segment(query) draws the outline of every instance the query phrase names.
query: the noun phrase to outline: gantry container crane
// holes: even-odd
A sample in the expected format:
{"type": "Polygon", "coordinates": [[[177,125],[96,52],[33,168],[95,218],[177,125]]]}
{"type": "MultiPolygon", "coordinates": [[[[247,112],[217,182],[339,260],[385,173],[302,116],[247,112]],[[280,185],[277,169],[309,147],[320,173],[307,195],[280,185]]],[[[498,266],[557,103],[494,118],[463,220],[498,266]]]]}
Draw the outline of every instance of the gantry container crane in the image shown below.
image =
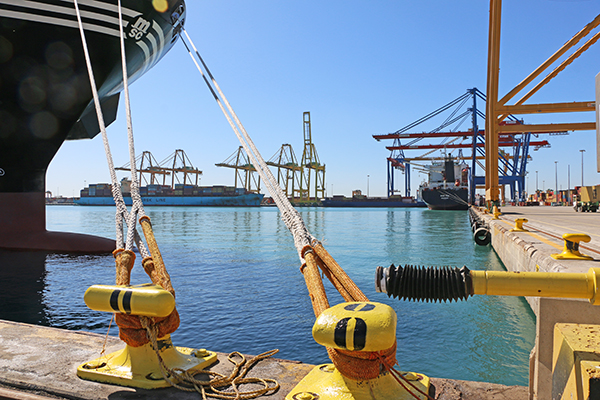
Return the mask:
{"type": "Polygon", "coordinates": [[[325,197],[325,165],[321,165],[315,146],[312,141],[311,127],[310,112],[303,112],[304,147],[301,165],[301,176],[300,187],[294,192],[298,194],[300,202],[306,202],[311,200],[311,187],[314,187],[315,200],[325,197]],[[314,180],[313,176],[314,171],[314,180]]]}
{"type": "Polygon", "coordinates": [[[277,178],[279,186],[283,189],[288,198],[293,197],[297,187],[300,188],[300,184],[302,177],[302,166],[298,164],[297,160],[292,147],[290,144],[283,144],[278,152],[273,155],[269,161],[267,161],[267,165],[272,166],[277,168],[277,178]]]}
{"type": "MultiPolygon", "coordinates": [[[[396,191],[394,187],[394,170],[399,169],[405,173],[405,180],[406,196],[410,196],[410,166],[412,161],[434,159],[428,155],[436,151],[444,149],[471,149],[470,194],[473,200],[476,187],[485,184],[485,166],[481,164],[481,160],[485,158],[485,131],[479,128],[479,119],[485,120],[485,114],[477,109],[477,99],[482,100],[484,104],[487,96],[476,88],[468,90],[462,95],[443,106],[410,124],[393,133],[382,135],[372,135],[376,140],[393,139],[393,145],[385,147],[392,152],[387,160],[388,164],[388,196],[393,195],[396,191]],[[447,112],[451,113],[440,126],[428,132],[413,133],[409,132],[421,124],[447,112]],[[430,150],[420,157],[412,158],[405,157],[404,150],[430,150]],[[465,132],[457,130],[470,116],[473,127],[465,132]],[[442,139],[441,143],[415,144],[424,139],[442,139]],[[483,170],[484,175],[477,175],[477,165],[483,170]],[[401,139],[413,139],[403,145],[401,139]]],[[[516,129],[499,136],[498,141],[498,147],[511,147],[513,152],[498,151],[497,159],[499,160],[498,171],[500,185],[510,185],[512,199],[524,200],[525,194],[525,185],[526,167],[529,156],[529,147],[534,145],[534,150],[551,146],[547,140],[531,140],[531,132],[523,132],[516,129]]],[[[502,125],[520,125],[524,122],[509,114],[502,125]]],[[[536,135],[544,133],[552,134],[557,133],[563,134],[567,132],[543,131],[537,131],[536,135]]]]}
{"type": "Polygon", "coordinates": [[[241,145],[239,148],[223,162],[215,164],[216,166],[221,167],[231,168],[235,170],[234,187],[238,188],[238,181],[249,192],[260,193],[260,178],[255,168],[251,163],[245,151],[241,145]]]}
{"type": "MultiPolygon", "coordinates": [[[[145,151],[135,159],[137,171],[139,174],[139,182],[142,187],[144,182],[147,185],[159,184],[159,177],[162,177],[162,185],[166,185],[167,177],[171,175],[171,188],[174,188],[176,183],[187,185],[198,185],[200,175],[202,175],[202,171],[194,167],[185,152],[181,149],[177,149],[169,156],[159,163],[149,151],[145,151]],[[149,179],[145,176],[149,175],[149,179]]],[[[114,168],[117,170],[130,171],[130,163],[126,163],[123,167],[114,168]]]]}

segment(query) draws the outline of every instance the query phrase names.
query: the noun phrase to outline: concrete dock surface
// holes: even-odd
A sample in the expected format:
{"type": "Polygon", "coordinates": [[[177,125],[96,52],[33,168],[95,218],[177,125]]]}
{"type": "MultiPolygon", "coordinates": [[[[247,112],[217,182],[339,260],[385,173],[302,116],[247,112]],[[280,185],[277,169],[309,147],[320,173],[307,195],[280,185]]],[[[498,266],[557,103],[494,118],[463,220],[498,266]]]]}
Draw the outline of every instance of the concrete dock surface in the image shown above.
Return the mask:
{"type": "MultiPolygon", "coordinates": [[[[98,357],[106,339],[105,335],[76,331],[68,331],[59,329],[6,321],[0,321],[0,399],[37,400],[60,399],[110,400],[125,399],[158,399],[162,400],[179,399],[201,399],[200,394],[180,391],[174,388],[147,390],[122,387],[83,380],[76,375],[77,366],[98,357]]],[[[527,388],[522,386],[507,386],[478,382],[459,381],[431,378],[432,384],[435,388],[435,399],[442,400],[527,400],[527,388]]],[[[276,393],[259,398],[277,400],[283,400],[300,379],[301,380],[314,366],[298,362],[275,359],[262,360],[250,370],[249,376],[278,379],[281,387],[276,393]]],[[[231,371],[231,364],[227,360],[227,354],[218,353],[218,363],[209,369],[226,374],[231,371]]],[[[108,337],[106,344],[106,354],[124,348],[124,343],[115,337],[108,337]]],[[[325,350],[323,362],[329,362],[325,350]]]]}
{"type": "Polygon", "coordinates": [[[516,218],[525,218],[529,221],[522,225],[530,232],[510,232],[519,238],[534,246],[537,251],[550,258],[544,267],[540,266],[540,270],[548,272],[587,272],[590,267],[600,267],[600,213],[575,212],[573,208],[568,206],[538,206],[529,207],[507,206],[501,208],[502,213],[500,220],[508,230],[514,227],[516,218]],[[591,241],[587,243],[580,242],[580,253],[591,256],[595,260],[555,260],[548,256],[554,253],[561,253],[564,246],[564,241],[561,236],[566,233],[583,233],[590,236],[591,241]]]}

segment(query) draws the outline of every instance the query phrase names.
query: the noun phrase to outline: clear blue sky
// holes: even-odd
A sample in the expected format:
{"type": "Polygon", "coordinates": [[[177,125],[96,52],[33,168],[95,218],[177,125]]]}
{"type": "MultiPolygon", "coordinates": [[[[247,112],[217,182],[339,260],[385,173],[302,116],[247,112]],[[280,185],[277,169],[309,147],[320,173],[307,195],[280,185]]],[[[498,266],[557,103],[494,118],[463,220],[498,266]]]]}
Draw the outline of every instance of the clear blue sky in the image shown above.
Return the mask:
{"type": "MultiPolygon", "coordinates": [[[[254,0],[230,0],[212,1],[188,0],[186,28],[265,160],[271,158],[284,143],[291,143],[298,158],[303,154],[302,112],[311,111],[313,141],[326,168],[326,192],[349,195],[354,188],[366,191],[368,174],[370,196],[386,194],[388,143],[375,141],[371,135],[394,132],[476,86],[485,93],[489,2],[485,0],[360,1],[354,0],[254,0]]],[[[233,170],[215,167],[236,150],[239,144],[180,41],[161,62],[132,85],[131,92],[136,154],[149,149],[160,162],[176,149],[184,149],[196,167],[204,171],[201,185],[233,185],[233,170]]],[[[507,0],[503,1],[501,52],[500,93],[501,97],[595,17],[600,11],[598,0],[507,0]]],[[[552,147],[531,153],[529,189],[534,190],[537,169],[539,186],[554,187],[556,160],[559,185],[566,189],[568,164],[572,186],[581,184],[581,149],[585,149],[585,184],[600,184],[596,166],[596,132],[588,131],[562,136],[541,136],[551,142],[552,147]]],[[[47,190],[66,196],[77,195],[85,183],[110,182],[101,137],[65,143],[51,164],[47,176],[47,190]]],[[[594,101],[594,76],[600,72],[600,44],[596,44],[528,102],[594,101]]],[[[108,130],[116,166],[128,162],[124,113],[122,101],[118,119],[108,130]]],[[[565,115],[523,116],[527,123],[579,121],[594,122],[593,112],[565,115]]],[[[425,175],[413,173],[413,195],[425,175]]],[[[407,156],[418,156],[420,152],[407,152],[407,156]]],[[[423,126],[419,131],[435,128],[423,126]]],[[[396,181],[404,182],[399,173],[396,181]]]]}

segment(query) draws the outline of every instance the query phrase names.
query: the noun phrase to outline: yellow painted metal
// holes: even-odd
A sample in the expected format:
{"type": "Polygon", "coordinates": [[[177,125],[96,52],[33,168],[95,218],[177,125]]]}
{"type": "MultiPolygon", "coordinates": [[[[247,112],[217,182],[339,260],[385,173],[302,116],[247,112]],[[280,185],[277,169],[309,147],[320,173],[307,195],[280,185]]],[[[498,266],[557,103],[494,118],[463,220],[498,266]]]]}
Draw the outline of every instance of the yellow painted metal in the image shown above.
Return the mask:
{"type": "Polygon", "coordinates": [[[499,126],[497,133],[522,133],[529,132],[533,133],[540,132],[558,132],[567,131],[596,130],[596,122],[580,122],[578,123],[561,123],[539,124],[510,124],[499,126]]]}
{"type": "Polygon", "coordinates": [[[578,112],[595,111],[595,101],[588,101],[586,102],[551,103],[542,104],[498,105],[498,110],[500,113],[515,114],[529,114],[544,113],[567,112],[578,112]]]}
{"type": "Polygon", "coordinates": [[[595,185],[597,186],[584,186],[580,187],[579,192],[581,199],[582,202],[596,202],[600,201],[600,185],[595,185]]]}
{"type": "Polygon", "coordinates": [[[593,260],[593,257],[582,254],[579,250],[579,244],[581,241],[585,242],[589,242],[591,239],[589,235],[580,233],[567,233],[562,236],[564,240],[564,248],[562,253],[555,254],[551,254],[551,257],[555,259],[576,260],[593,260]]]}
{"type": "Polygon", "coordinates": [[[374,352],[388,349],[392,347],[396,339],[396,314],[392,308],[385,304],[372,302],[347,302],[328,308],[318,316],[312,330],[313,337],[317,343],[327,347],[345,350],[374,352]]]}
{"type": "Polygon", "coordinates": [[[579,32],[575,35],[527,77],[501,99],[499,104],[505,104],[540,75],[551,65],[566,53],[570,49],[578,43],[582,38],[586,36],[596,27],[600,24],[600,13],[593,21],[589,23],[579,32]]]}
{"type": "Polygon", "coordinates": [[[555,105],[531,105],[523,106],[524,102],[563,70],[593,44],[600,39],[600,33],[596,33],[593,37],[563,60],[560,65],[540,81],[527,93],[512,106],[507,106],[506,103],[527,86],[556,61],[600,24],[600,14],[596,18],[564,45],[554,54],[499,101],[498,99],[499,64],[501,21],[501,0],[490,0],[490,12],[488,46],[487,83],[486,122],[486,166],[485,193],[488,204],[497,204],[499,200],[498,159],[498,133],[563,131],[568,130],[596,130],[596,123],[547,124],[543,125],[499,125],[500,121],[504,120],[513,109],[522,112],[555,112],[578,111],[593,111],[590,105],[559,103],[555,105]]]}
{"type": "Polygon", "coordinates": [[[520,105],[530,98],[540,89],[544,86],[561,72],[577,58],[582,54],[590,47],[600,39],[600,32],[598,32],[578,49],[574,51],[559,64],[554,70],[541,80],[522,97],[515,103],[520,105]]]}
{"type": "MultiPolygon", "coordinates": [[[[83,364],[77,368],[77,374],[80,378],[93,381],[145,389],[154,389],[172,386],[162,376],[157,355],[150,343],[139,347],[132,347],[128,345],[122,350],[109,354],[83,364]]],[[[217,359],[216,353],[201,349],[195,349],[183,347],[174,347],[169,335],[158,340],[159,353],[168,368],[179,368],[190,372],[199,371],[214,363],[217,359]]]]}
{"type": "Polygon", "coordinates": [[[523,227],[523,223],[527,223],[528,221],[528,219],[524,218],[519,218],[515,219],[515,228],[510,229],[511,232],[528,232],[528,230],[524,228],[523,227]]]}
{"type": "Polygon", "coordinates": [[[499,60],[500,46],[501,18],[502,0],[490,0],[490,12],[488,46],[487,79],[487,91],[485,130],[486,134],[485,145],[485,166],[486,170],[485,189],[486,200],[491,204],[496,204],[499,200],[498,154],[498,129],[499,125],[496,108],[498,100],[499,60]]]}
{"type": "Polygon", "coordinates": [[[313,188],[314,190],[314,199],[325,198],[325,165],[320,163],[315,144],[312,142],[311,123],[310,112],[303,112],[304,147],[301,164],[301,178],[300,187],[297,192],[301,201],[310,201],[313,188]],[[312,174],[314,169],[314,182],[311,184],[312,174]]]}
{"type": "MultiPolygon", "coordinates": [[[[390,373],[382,374],[378,378],[367,381],[356,381],[346,378],[331,364],[323,364],[317,366],[304,378],[298,384],[284,399],[289,400],[406,400],[415,400],[414,396],[409,393],[398,383],[390,373]]],[[[424,375],[407,372],[402,372],[403,376],[422,391],[428,393],[430,385],[430,378],[424,375]]],[[[426,399],[426,397],[406,383],[402,381],[419,399],[426,399]]]]}
{"type": "Polygon", "coordinates": [[[473,287],[473,294],[483,295],[528,296],[566,298],[585,298],[595,305],[600,305],[600,297],[598,293],[598,281],[600,274],[600,268],[590,268],[587,273],[518,272],[500,271],[470,271],[473,287]]]}
{"type": "Polygon", "coordinates": [[[560,323],[555,325],[552,370],[552,399],[561,400],[584,400],[598,398],[600,394],[600,326],[596,325],[568,324],[560,323]]]}
{"type": "Polygon", "coordinates": [[[498,220],[501,215],[502,215],[499,209],[495,204],[493,207],[493,215],[492,219],[494,220],[498,220]]]}
{"type": "Polygon", "coordinates": [[[123,313],[151,317],[165,317],[169,315],[175,307],[175,300],[172,294],[157,285],[151,284],[144,284],[135,286],[123,285],[94,285],[88,288],[84,295],[84,301],[89,308],[98,311],[123,313]]]}

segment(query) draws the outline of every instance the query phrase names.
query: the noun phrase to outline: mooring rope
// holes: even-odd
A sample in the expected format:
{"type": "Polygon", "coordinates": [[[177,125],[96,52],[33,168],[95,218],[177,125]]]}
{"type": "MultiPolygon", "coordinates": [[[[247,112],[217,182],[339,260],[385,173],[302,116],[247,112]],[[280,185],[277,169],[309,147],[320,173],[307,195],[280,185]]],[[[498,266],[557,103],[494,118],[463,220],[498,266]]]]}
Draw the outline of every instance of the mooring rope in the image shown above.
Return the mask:
{"type": "Polygon", "coordinates": [[[468,205],[469,205],[469,203],[463,199],[455,193],[454,193],[452,189],[436,189],[438,190],[442,193],[443,193],[449,196],[449,198],[450,198],[459,204],[468,205]]]}
{"type": "MultiPolygon", "coordinates": [[[[216,82],[185,29],[182,29],[190,46],[181,38],[189,54],[239,140],[251,159],[254,166],[267,186],[275,202],[282,214],[282,218],[293,236],[295,245],[302,263],[301,271],[305,279],[315,316],[317,317],[326,309],[330,307],[319,271],[319,267],[343,297],[345,301],[368,301],[367,297],[360,290],[317,240],[310,234],[301,217],[285,195],[255,146],[216,82]],[[195,52],[191,52],[190,45],[195,52]]],[[[343,370],[346,375],[359,380],[376,378],[384,369],[376,355],[370,353],[366,355],[362,352],[342,351],[328,347],[327,352],[338,370],[343,370]],[[367,375],[364,370],[370,370],[367,375]]],[[[396,341],[393,346],[385,351],[385,356],[389,358],[388,363],[396,364],[396,341]]]]}
{"type": "MultiPolygon", "coordinates": [[[[143,257],[150,256],[135,228],[135,223],[130,224],[129,214],[122,195],[120,184],[117,179],[107,134],[97,88],[90,59],[88,47],[78,2],[78,0],[74,0],[74,4],[80,32],[86,65],[93,97],[94,104],[103,141],[109,172],[111,179],[111,190],[116,206],[115,225],[116,223],[116,249],[120,248],[125,244],[123,232],[123,221],[128,221],[128,237],[132,235],[132,240],[128,241],[131,248],[134,241],[143,257]]],[[[121,24],[121,39],[122,59],[125,59],[123,39],[122,24],[121,24]]],[[[120,20],[122,22],[121,12],[121,8],[119,6],[120,20]]]]}
{"type": "MultiPolygon", "coordinates": [[[[119,27],[120,35],[121,60],[123,80],[123,90],[125,103],[128,139],[128,145],[130,161],[130,168],[131,180],[130,193],[132,200],[132,208],[127,223],[128,227],[135,227],[138,216],[142,217],[146,216],[139,190],[139,186],[135,158],[135,151],[131,113],[126,55],[121,4],[121,0],[118,0],[119,27]]],[[[130,251],[133,247],[136,230],[129,228],[127,234],[125,249],[130,251]]],[[[139,250],[144,258],[150,255],[145,251],[144,246],[139,250]]]]}
{"type": "Polygon", "coordinates": [[[194,51],[193,53],[182,36],[182,41],[209,89],[244,149],[250,158],[256,170],[266,185],[274,201],[282,214],[282,219],[292,234],[297,251],[301,260],[303,261],[302,253],[302,249],[316,239],[310,234],[303,221],[299,213],[292,205],[279,185],[279,184],[269,169],[266,163],[226,98],[184,27],[181,29],[194,51]]]}
{"type": "MultiPolygon", "coordinates": [[[[129,214],[122,195],[120,184],[117,179],[91,63],[85,34],[77,0],[74,1],[80,33],[98,121],[102,136],[112,185],[111,189],[116,206],[116,224],[117,232],[115,256],[117,271],[117,284],[130,285],[130,274],[135,258],[132,248],[135,242],[143,258],[142,265],[152,281],[175,295],[171,282],[157,245],[149,218],[145,212],[139,191],[135,159],[135,153],[128,85],[128,78],[124,38],[121,1],[118,0],[121,56],[128,136],[128,142],[131,170],[131,185],[132,209],[129,214]],[[138,215],[150,252],[147,250],[136,228],[138,215]],[[120,248],[123,244],[123,220],[127,222],[128,230],[124,249],[120,248]]],[[[161,356],[157,340],[173,332],[179,325],[179,316],[175,308],[169,316],[162,318],[150,318],[116,313],[116,321],[119,326],[121,339],[129,345],[137,347],[150,342],[160,362],[160,369],[164,379],[173,386],[186,391],[197,391],[202,394],[203,399],[210,397],[241,400],[253,398],[279,390],[279,384],[276,380],[265,378],[249,378],[245,377],[250,368],[256,363],[277,353],[277,349],[263,353],[246,362],[245,356],[238,352],[231,353],[228,358],[235,366],[232,372],[229,376],[206,370],[192,373],[176,368],[172,369],[167,366],[161,356]],[[238,387],[243,384],[262,384],[262,389],[244,391],[240,391],[238,387]],[[203,373],[218,378],[207,381],[196,380],[193,375],[203,373]],[[194,389],[177,384],[184,381],[192,385],[194,389]],[[219,390],[224,387],[231,387],[234,392],[219,390]],[[140,330],[144,331],[144,337],[140,337],[140,330]],[[235,361],[233,357],[239,357],[242,361],[235,361]]]]}
{"type": "Polygon", "coordinates": [[[162,377],[172,386],[183,391],[193,392],[198,391],[204,400],[210,397],[221,399],[229,399],[242,400],[251,399],[277,391],[280,386],[276,380],[268,378],[262,378],[246,377],[246,375],[253,366],[260,361],[276,354],[279,350],[275,349],[260,354],[247,361],[245,356],[238,352],[233,352],[228,355],[228,360],[235,365],[229,376],[214,371],[204,370],[189,372],[179,368],[169,368],[165,363],[159,351],[158,336],[155,325],[151,324],[151,319],[147,317],[140,317],[141,324],[146,329],[147,335],[158,358],[162,377]],[[259,384],[263,387],[255,390],[240,391],[239,387],[248,384],[259,384]],[[198,373],[216,377],[207,381],[194,378],[198,373]],[[220,390],[227,387],[231,387],[233,391],[220,390]],[[234,357],[240,358],[240,361],[235,361],[234,357]]]}

